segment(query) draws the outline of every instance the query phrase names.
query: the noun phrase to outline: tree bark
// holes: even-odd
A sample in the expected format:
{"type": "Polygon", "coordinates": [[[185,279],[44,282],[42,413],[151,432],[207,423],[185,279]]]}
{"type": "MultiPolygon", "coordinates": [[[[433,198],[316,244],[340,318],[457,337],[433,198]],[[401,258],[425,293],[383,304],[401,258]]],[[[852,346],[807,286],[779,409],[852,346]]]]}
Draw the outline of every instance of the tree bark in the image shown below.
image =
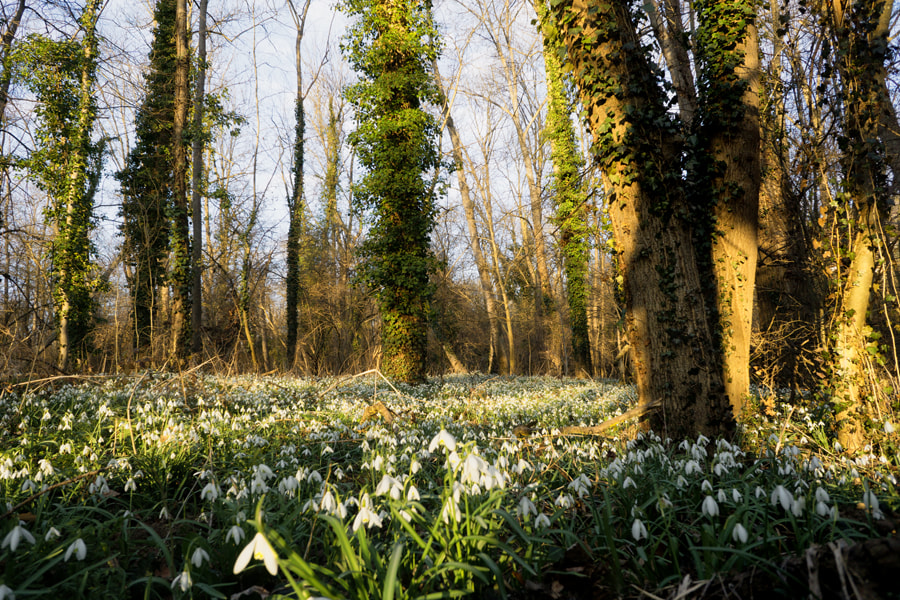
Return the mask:
{"type": "Polygon", "coordinates": [[[192,342],[192,351],[196,354],[202,351],[202,254],[203,238],[202,215],[203,147],[204,143],[203,124],[205,98],[207,13],[208,0],[200,0],[198,20],[198,72],[195,84],[192,155],[192,216],[193,234],[192,257],[192,315],[191,320],[192,342]]]}
{"type": "MultiPolygon", "coordinates": [[[[751,21],[733,50],[717,47],[717,39],[707,44],[699,43],[698,52],[710,71],[708,78],[719,83],[709,87],[701,101],[707,105],[705,113],[713,116],[703,125],[709,132],[708,149],[717,167],[711,182],[716,194],[714,201],[715,233],[713,237],[711,262],[716,283],[716,303],[723,356],[723,377],[726,392],[736,417],[742,414],[749,391],[749,364],[756,268],[758,252],[758,225],[760,174],[759,94],[760,88],[758,35],[755,24],[751,21]],[[725,59],[735,55],[740,62],[732,68],[725,59]],[[740,92],[739,102],[732,96],[740,92]]],[[[739,12],[745,0],[715,1],[715,11],[727,18],[732,11],[739,12]]],[[[719,23],[712,17],[711,28],[720,27],[719,23]]]]}
{"type": "Polygon", "coordinates": [[[171,276],[173,292],[171,355],[178,360],[185,359],[192,341],[191,330],[191,297],[192,279],[186,179],[187,169],[187,160],[184,136],[189,104],[189,57],[187,39],[187,13],[186,0],[177,0],[176,5],[175,35],[176,49],[175,89],[172,153],[173,159],[173,184],[172,228],[170,241],[172,258],[172,269],[171,276]]]}
{"type": "Polygon", "coordinates": [[[625,291],[626,330],[632,350],[640,404],[648,415],[644,421],[660,434],[674,438],[698,435],[730,435],[735,421],[724,388],[720,357],[714,345],[714,333],[702,283],[694,243],[692,207],[681,183],[679,134],[668,119],[665,99],[645,54],[635,50],[642,48],[628,7],[589,0],[555,2],[550,11],[565,44],[594,139],[596,156],[602,171],[610,205],[609,209],[625,291]]]}
{"type": "Polygon", "coordinates": [[[832,354],[832,385],[837,406],[838,439],[848,450],[859,450],[864,443],[865,399],[862,392],[868,382],[862,357],[866,354],[867,316],[874,277],[876,248],[883,243],[879,234],[880,223],[886,212],[886,157],[880,129],[889,99],[885,94],[887,49],[892,3],[872,0],[857,0],[848,4],[836,0],[825,4],[825,20],[836,49],[845,120],[842,164],[847,188],[846,209],[854,216],[855,232],[850,251],[851,260],[843,282],[839,313],[836,318],[832,354]]]}
{"type": "Polygon", "coordinates": [[[296,120],[292,170],[293,176],[293,183],[288,200],[288,214],[289,218],[287,242],[286,311],[286,369],[294,367],[296,359],[299,324],[298,320],[301,279],[301,239],[304,234],[305,207],[304,202],[304,151],[305,121],[301,47],[304,33],[306,16],[310,5],[310,0],[306,0],[302,8],[298,11],[292,0],[287,1],[295,26],[295,71],[296,75],[295,108],[296,120]]]}
{"type": "Polygon", "coordinates": [[[8,95],[12,77],[6,61],[10,51],[26,7],[26,0],[18,0],[15,12],[8,22],[0,40],[0,68],[2,68],[2,73],[0,73],[0,124],[4,123],[5,115],[5,111],[8,101],[8,95]]]}

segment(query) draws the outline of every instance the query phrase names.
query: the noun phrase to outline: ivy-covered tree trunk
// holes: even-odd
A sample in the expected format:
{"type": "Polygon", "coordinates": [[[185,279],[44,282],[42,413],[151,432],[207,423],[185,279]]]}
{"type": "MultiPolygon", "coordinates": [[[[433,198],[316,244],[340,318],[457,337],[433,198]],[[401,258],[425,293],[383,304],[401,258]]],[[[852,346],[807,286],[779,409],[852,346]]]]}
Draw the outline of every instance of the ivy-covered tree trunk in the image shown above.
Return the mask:
{"type": "Polygon", "coordinates": [[[845,122],[841,145],[844,189],[840,197],[851,216],[850,264],[843,279],[839,312],[835,320],[831,366],[831,385],[838,410],[837,420],[839,441],[848,449],[855,450],[863,446],[866,396],[866,383],[862,357],[868,344],[866,322],[876,263],[876,250],[882,243],[881,224],[888,202],[884,144],[879,129],[889,98],[885,97],[886,61],[888,57],[888,36],[890,31],[891,3],[878,0],[857,0],[846,3],[837,1],[824,3],[824,20],[836,54],[845,122]]]}
{"type": "Polygon", "coordinates": [[[703,225],[708,199],[700,203],[682,177],[688,165],[679,125],[669,114],[660,74],[655,70],[636,29],[638,7],[595,0],[564,0],[551,3],[544,35],[558,36],[566,49],[594,139],[595,158],[602,169],[624,289],[626,312],[626,332],[631,346],[640,402],[650,427],[670,437],[731,434],[735,421],[725,390],[715,308],[709,305],[709,290],[716,286],[709,269],[702,266],[709,261],[694,229],[703,225]]]}
{"type": "Polygon", "coordinates": [[[192,177],[191,194],[193,235],[192,256],[192,308],[191,312],[192,352],[199,353],[202,349],[202,340],[201,336],[203,316],[202,289],[202,250],[203,244],[202,215],[203,154],[204,138],[202,134],[203,126],[205,98],[206,61],[207,57],[206,46],[208,0],[200,0],[198,20],[198,43],[197,54],[198,68],[194,99],[192,154],[192,177]]]}
{"type": "Polygon", "coordinates": [[[358,125],[350,139],[367,174],[355,188],[355,199],[361,207],[372,210],[374,217],[362,251],[365,259],[364,278],[376,295],[382,320],[382,369],[387,376],[401,381],[416,382],[424,379],[427,348],[427,321],[432,288],[429,276],[433,261],[429,250],[431,232],[434,226],[434,175],[440,164],[440,154],[436,141],[439,131],[435,118],[424,108],[426,103],[438,104],[439,97],[432,74],[426,68],[437,56],[437,33],[431,19],[431,2],[414,0],[346,0],[341,4],[349,16],[357,18],[347,34],[344,47],[348,60],[360,75],[361,81],[346,90],[347,99],[355,106],[358,125]]]}
{"type": "Polygon", "coordinates": [[[55,231],[51,246],[53,295],[58,331],[58,369],[67,371],[71,357],[84,357],[89,350],[93,316],[92,246],[90,236],[93,226],[93,201],[101,168],[102,146],[91,139],[96,118],[95,87],[98,46],[96,26],[101,8],[100,0],[88,0],[79,16],[80,40],[57,41],[33,35],[21,50],[20,77],[37,98],[36,112],[38,119],[37,137],[39,144],[28,160],[29,169],[40,187],[47,192],[50,203],[46,215],[55,231]]]}
{"type": "Polygon", "coordinates": [[[286,261],[286,368],[290,369],[295,365],[299,324],[298,316],[301,281],[301,241],[304,236],[306,213],[304,199],[304,150],[305,122],[304,101],[302,85],[302,61],[301,48],[307,12],[310,5],[310,0],[306,0],[301,10],[297,10],[292,0],[287,0],[296,26],[295,51],[296,85],[295,102],[295,134],[292,171],[293,175],[293,183],[288,200],[288,225],[286,261]]]}
{"type": "Polygon", "coordinates": [[[187,158],[184,137],[189,105],[189,57],[187,39],[187,13],[186,0],[176,0],[175,25],[175,86],[172,146],[173,166],[173,195],[170,213],[171,223],[170,242],[171,262],[170,279],[172,287],[172,337],[171,354],[174,359],[183,360],[189,352],[192,340],[191,329],[191,303],[192,273],[187,193],[187,158]]]}
{"type": "Polygon", "coordinates": [[[173,135],[175,70],[175,0],[157,0],[154,12],[155,26],[150,54],[150,67],[145,77],[145,95],[135,117],[135,145],[128,154],[123,169],[116,174],[123,196],[121,209],[123,242],[122,251],[131,295],[135,350],[141,353],[151,345],[154,335],[160,328],[161,290],[166,283],[165,267],[169,243],[169,207],[172,201],[173,169],[171,152],[173,135]]]}
{"type": "Polygon", "coordinates": [[[753,3],[747,0],[700,0],[694,5],[701,16],[696,38],[696,55],[699,63],[700,103],[698,130],[703,150],[709,154],[708,160],[697,161],[704,166],[698,183],[708,189],[699,190],[698,195],[711,194],[713,221],[710,262],[715,280],[715,311],[718,317],[717,331],[721,348],[724,386],[736,417],[743,412],[750,385],[749,364],[756,268],[758,252],[758,213],[760,174],[759,96],[760,91],[759,48],[753,3]]]}
{"type": "MultiPolygon", "coordinates": [[[[553,180],[551,189],[556,209],[554,221],[559,230],[559,243],[563,260],[574,363],[574,372],[579,376],[592,374],[590,342],[587,317],[589,249],[587,196],[584,191],[581,181],[584,163],[576,145],[575,134],[571,119],[572,107],[566,95],[562,69],[557,47],[547,43],[544,50],[544,57],[548,97],[548,112],[544,134],[550,140],[553,166],[553,180]]],[[[539,1],[536,6],[542,21],[546,22],[544,16],[545,8],[539,1]]]]}

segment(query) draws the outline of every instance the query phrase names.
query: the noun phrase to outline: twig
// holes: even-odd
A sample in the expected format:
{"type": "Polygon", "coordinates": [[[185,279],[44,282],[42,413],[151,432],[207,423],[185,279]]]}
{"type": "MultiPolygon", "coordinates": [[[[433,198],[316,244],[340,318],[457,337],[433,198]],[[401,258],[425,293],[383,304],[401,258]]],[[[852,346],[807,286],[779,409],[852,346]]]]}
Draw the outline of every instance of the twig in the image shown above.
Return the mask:
{"type": "Polygon", "coordinates": [[[88,477],[98,475],[107,469],[105,467],[97,470],[85,473],[75,477],[55,484],[33,494],[7,511],[0,517],[0,521],[4,520],[22,507],[44,494],[50,491],[88,477]]]}

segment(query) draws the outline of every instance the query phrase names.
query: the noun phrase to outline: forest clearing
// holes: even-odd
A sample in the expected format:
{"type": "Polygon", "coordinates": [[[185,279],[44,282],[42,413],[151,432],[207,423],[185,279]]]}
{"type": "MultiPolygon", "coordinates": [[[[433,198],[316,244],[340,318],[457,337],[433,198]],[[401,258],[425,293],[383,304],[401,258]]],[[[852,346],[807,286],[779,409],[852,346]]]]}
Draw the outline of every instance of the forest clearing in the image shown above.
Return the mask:
{"type": "Polygon", "coordinates": [[[864,452],[849,456],[834,439],[826,407],[807,398],[788,405],[762,393],[733,443],[714,439],[666,440],[638,431],[632,420],[599,436],[563,435],[565,426],[594,426],[634,406],[634,387],[614,382],[531,377],[450,376],[417,386],[391,385],[377,375],[318,380],[281,377],[225,377],[148,374],[69,383],[56,380],[8,386],[0,398],[0,481],[5,505],[0,555],[1,597],[132,598],[426,598],[796,598],[819,593],[825,598],[888,598],[897,592],[898,437],[888,413],[864,452]]]}

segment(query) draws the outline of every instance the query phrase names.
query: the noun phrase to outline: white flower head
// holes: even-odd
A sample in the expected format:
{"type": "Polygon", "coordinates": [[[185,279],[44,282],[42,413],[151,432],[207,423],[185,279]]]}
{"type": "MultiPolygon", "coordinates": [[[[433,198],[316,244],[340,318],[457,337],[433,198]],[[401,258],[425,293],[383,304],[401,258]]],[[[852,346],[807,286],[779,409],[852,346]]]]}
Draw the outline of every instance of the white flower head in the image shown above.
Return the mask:
{"type": "Polygon", "coordinates": [[[205,485],[201,492],[201,499],[207,501],[211,502],[215,502],[220,495],[221,491],[214,481],[211,481],[205,485]]]}
{"type": "Polygon", "coordinates": [[[437,435],[434,436],[431,441],[428,448],[429,452],[433,452],[443,445],[449,452],[453,452],[456,448],[456,439],[448,432],[442,428],[437,435]]]}
{"type": "Polygon", "coordinates": [[[880,510],[878,499],[874,492],[867,490],[864,494],[862,503],[867,511],[871,511],[873,519],[879,520],[884,518],[884,513],[880,510]]]}
{"type": "Polygon", "coordinates": [[[192,587],[193,583],[190,574],[187,570],[183,570],[179,575],[174,578],[171,584],[171,589],[179,588],[182,592],[186,592],[192,587]]]}
{"type": "Polygon", "coordinates": [[[352,529],[355,533],[364,524],[369,530],[373,527],[382,527],[382,517],[372,509],[371,502],[368,494],[364,494],[359,504],[359,510],[353,524],[352,529]]]}
{"type": "Polygon", "coordinates": [[[518,504],[517,509],[520,518],[524,519],[531,515],[537,515],[537,510],[535,506],[531,500],[526,496],[522,496],[518,504]]]}
{"type": "Polygon", "coordinates": [[[748,533],[744,526],[740,523],[737,523],[734,528],[732,532],[732,537],[734,541],[743,544],[747,543],[748,537],[748,533]]]}
{"type": "Polygon", "coordinates": [[[76,560],[80,561],[85,559],[87,552],[85,542],[80,537],[69,545],[64,556],[64,562],[68,562],[74,553],[76,560]]]}
{"type": "Polygon", "coordinates": [[[226,542],[232,539],[235,544],[240,544],[245,537],[245,533],[241,526],[237,525],[233,525],[229,530],[226,536],[226,542]]]}
{"type": "Polygon", "coordinates": [[[4,584],[0,584],[0,600],[15,600],[15,595],[12,589],[4,584]]]}
{"type": "Polygon", "coordinates": [[[50,541],[51,539],[60,538],[61,534],[55,527],[51,527],[46,533],[44,537],[45,541],[50,541]]]}
{"type": "Polygon", "coordinates": [[[640,541],[642,539],[647,539],[648,533],[646,527],[640,519],[635,519],[632,525],[631,531],[633,537],[636,541],[640,541]]]}
{"type": "Polygon", "coordinates": [[[541,513],[536,516],[534,523],[534,526],[538,528],[546,528],[550,526],[550,520],[545,513],[541,513]]]}
{"type": "Polygon", "coordinates": [[[201,567],[204,561],[210,562],[210,557],[208,553],[201,547],[197,547],[193,552],[191,556],[191,563],[197,568],[201,567]]]}
{"type": "Polygon", "coordinates": [[[234,574],[238,574],[245,570],[251,559],[263,560],[267,571],[272,575],[276,575],[278,570],[277,555],[269,542],[261,532],[257,532],[251,541],[240,553],[235,563],[233,570],[234,574]]]}
{"type": "Polygon", "coordinates": [[[773,491],[770,499],[773,506],[780,504],[785,512],[789,511],[793,504],[793,496],[783,485],[777,485],[773,491]]]}
{"type": "Polygon", "coordinates": [[[711,495],[707,495],[702,503],[702,512],[703,514],[711,517],[715,517],[719,515],[719,507],[715,499],[711,495]]]}
{"type": "Polygon", "coordinates": [[[4,549],[8,547],[10,548],[11,552],[15,552],[23,539],[27,542],[33,545],[35,544],[35,539],[31,533],[19,524],[17,524],[5,537],[0,548],[4,549]]]}

